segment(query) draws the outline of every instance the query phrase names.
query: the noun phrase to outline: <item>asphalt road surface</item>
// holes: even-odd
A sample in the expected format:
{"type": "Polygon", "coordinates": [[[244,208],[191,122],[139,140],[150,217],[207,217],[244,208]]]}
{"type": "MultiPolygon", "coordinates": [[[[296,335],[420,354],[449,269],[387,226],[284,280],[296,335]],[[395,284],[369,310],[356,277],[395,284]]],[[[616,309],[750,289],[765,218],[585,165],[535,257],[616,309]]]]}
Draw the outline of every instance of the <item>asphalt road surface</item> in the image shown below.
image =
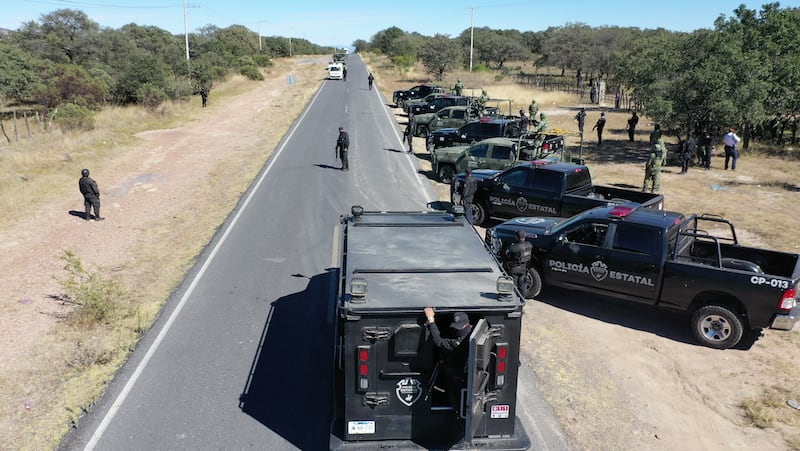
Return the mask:
{"type": "MultiPolygon", "coordinates": [[[[330,301],[333,233],[338,217],[356,203],[368,210],[422,210],[436,198],[429,182],[418,170],[415,157],[405,152],[398,126],[377,89],[368,90],[367,71],[357,55],[349,57],[348,81],[325,82],[204,253],[154,325],[96,407],[62,443],[61,450],[86,450],[327,449],[332,411],[332,305],[330,301]],[[333,155],[339,125],[350,133],[350,172],[342,172],[333,155]]],[[[562,431],[540,394],[530,368],[524,364],[520,376],[518,414],[532,442],[532,449],[566,449],[562,431]]]]}

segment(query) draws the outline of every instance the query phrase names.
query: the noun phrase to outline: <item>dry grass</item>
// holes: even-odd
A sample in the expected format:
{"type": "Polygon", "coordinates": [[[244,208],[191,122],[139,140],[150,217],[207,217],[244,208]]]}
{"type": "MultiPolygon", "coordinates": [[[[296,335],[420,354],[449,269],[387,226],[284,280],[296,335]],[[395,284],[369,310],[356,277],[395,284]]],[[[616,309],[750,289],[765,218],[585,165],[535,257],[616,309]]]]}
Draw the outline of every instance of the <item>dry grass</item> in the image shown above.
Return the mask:
{"type": "MultiPolygon", "coordinates": [[[[0,418],[0,449],[54,449],[70,424],[75,423],[101,393],[125,359],[142,332],[148,328],[169,296],[247,188],[286,131],[308,102],[320,83],[318,66],[279,60],[275,67],[266,71],[266,77],[281,77],[290,67],[297,83],[271,107],[280,108],[281,115],[271,115],[269,126],[260,131],[258,141],[240,147],[193,187],[191,199],[178,214],[142,227],[143,236],[134,242],[124,265],[91,269],[90,274],[102,274],[103,280],[123,290],[130,302],[110,321],[94,322],[91,328],[83,321],[63,321],[45,340],[48,344],[27,357],[25,369],[6,368],[0,381],[0,403],[10,407],[0,418]],[[21,398],[32,405],[30,412],[17,408],[21,398]],[[25,384],[14,384],[12,380],[24,380],[25,384]]],[[[154,111],[137,108],[111,108],[98,114],[96,130],[67,136],[58,132],[39,132],[11,146],[0,144],[0,204],[8,210],[19,207],[21,189],[25,192],[25,201],[31,209],[76,194],[76,181],[82,167],[89,167],[98,174],[110,171],[118,160],[140,148],[141,140],[133,135],[144,130],[172,128],[193,120],[202,112],[194,98],[189,102],[169,103],[154,111]]],[[[261,86],[237,76],[215,85],[210,102],[219,102],[261,86]]],[[[0,218],[0,230],[12,230],[15,217],[0,218]]]]}

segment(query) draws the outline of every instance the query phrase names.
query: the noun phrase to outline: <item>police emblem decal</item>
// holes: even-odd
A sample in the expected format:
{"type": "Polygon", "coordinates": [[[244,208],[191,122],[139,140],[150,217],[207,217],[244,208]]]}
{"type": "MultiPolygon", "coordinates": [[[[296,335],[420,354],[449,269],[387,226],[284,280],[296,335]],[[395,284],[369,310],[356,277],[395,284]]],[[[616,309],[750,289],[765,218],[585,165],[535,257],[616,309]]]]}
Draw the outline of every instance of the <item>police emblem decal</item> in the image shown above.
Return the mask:
{"type": "Polygon", "coordinates": [[[409,407],[416,403],[421,396],[422,393],[421,384],[419,380],[412,378],[406,378],[398,381],[396,388],[396,394],[399,400],[404,404],[409,407]]]}
{"type": "Polygon", "coordinates": [[[607,265],[600,261],[594,261],[590,269],[590,273],[595,280],[599,282],[603,280],[607,277],[608,273],[607,265]]]}
{"type": "Polygon", "coordinates": [[[520,197],[516,200],[515,204],[519,211],[522,212],[526,211],[528,207],[528,202],[526,198],[524,197],[520,197]]]}

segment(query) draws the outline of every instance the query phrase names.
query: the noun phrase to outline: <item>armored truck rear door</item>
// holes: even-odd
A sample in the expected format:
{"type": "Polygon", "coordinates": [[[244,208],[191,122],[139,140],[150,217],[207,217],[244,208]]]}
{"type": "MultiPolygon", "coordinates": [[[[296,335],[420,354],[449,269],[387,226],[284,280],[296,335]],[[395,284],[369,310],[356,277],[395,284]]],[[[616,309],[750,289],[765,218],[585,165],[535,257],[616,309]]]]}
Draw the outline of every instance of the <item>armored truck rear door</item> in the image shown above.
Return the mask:
{"type": "Polygon", "coordinates": [[[490,370],[489,366],[491,361],[492,344],[487,322],[482,318],[476,325],[470,337],[466,394],[462,399],[466,401],[465,412],[465,442],[470,443],[478,435],[480,426],[485,425],[485,410],[487,387],[490,377],[490,370]]]}

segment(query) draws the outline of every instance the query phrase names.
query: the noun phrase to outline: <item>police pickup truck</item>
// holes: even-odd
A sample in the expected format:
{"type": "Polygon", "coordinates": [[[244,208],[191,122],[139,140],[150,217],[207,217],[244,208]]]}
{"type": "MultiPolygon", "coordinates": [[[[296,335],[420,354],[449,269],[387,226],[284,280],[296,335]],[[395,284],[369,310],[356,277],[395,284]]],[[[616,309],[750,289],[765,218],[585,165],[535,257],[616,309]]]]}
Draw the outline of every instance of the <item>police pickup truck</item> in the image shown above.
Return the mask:
{"type": "MultiPolygon", "coordinates": [[[[452,183],[454,176],[468,167],[474,169],[494,169],[501,170],[509,168],[518,163],[547,157],[551,155],[554,147],[547,145],[543,146],[537,141],[518,138],[488,138],[469,146],[458,146],[435,149],[431,152],[431,159],[432,169],[443,183],[452,183]]],[[[562,143],[564,137],[559,137],[562,143]]]]}
{"type": "MultiPolygon", "coordinates": [[[[659,194],[642,192],[614,187],[593,185],[588,166],[569,163],[562,163],[546,159],[523,163],[502,171],[494,170],[474,170],[473,175],[478,181],[472,204],[473,224],[482,226],[490,217],[509,218],[534,215],[541,216],[568,217],[595,207],[628,202],[635,202],[649,208],[663,209],[664,197],[659,194]]],[[[461,173],[457,175],[451,186],[451,201],[455,204],[460,204],[465,174],[461,173]]]]}
{"type": "Polygon", "coordinates": [[[521,324],[524,302],[474,229],[465,220],[462,212],[368,212],[356,206],[339,222],[335,342],[335,409],[329,444],[330,449],[528,449],[530,440],[516,414],[521,324]],[[428,305],[436,308],[435,320],[443,336],[455,319],[455,312],[465,312],[472,327],[465,361],[444,367],[446,352],[435,345],[423,311],[428,305]],[[454,372],[462,382],[455,383],[452,376],[454,372]]]}
{"type": "Polygon", "coordinates": [[[526,297],[536,297],[543,284],[581,290],[634,301],[690,314],[692,332],[699,342],[709,347],[721,349],[733,347],[740,341],[744,331],[769,327],[791,331],[800,316],[797,296],[800,283],[800,255],[741,246],[737,240],[734,225],[723,217],[708,215],[685,216],[679,213],[639,208],[634,203],[593,209],[565,220],[541,217],[516,218],[487,230],[485,239],[497,256],[514,238],[514,233],[520,229],[525,230],[534,249],[523,289],[526,297]]]}

